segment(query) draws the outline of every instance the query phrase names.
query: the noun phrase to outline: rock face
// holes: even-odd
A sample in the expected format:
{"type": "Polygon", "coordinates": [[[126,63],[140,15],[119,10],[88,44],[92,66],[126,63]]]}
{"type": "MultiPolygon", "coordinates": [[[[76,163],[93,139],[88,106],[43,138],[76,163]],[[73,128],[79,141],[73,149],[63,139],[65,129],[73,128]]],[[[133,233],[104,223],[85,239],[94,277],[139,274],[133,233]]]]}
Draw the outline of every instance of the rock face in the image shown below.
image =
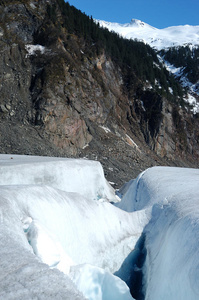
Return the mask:
{"type": "Polygon", "coordinates": [[[24,1],[9,0],[0,2],[0,126],[1,130],[0,141],[0,148],[2,153],[32,154],[39,155],[83,157],[100,160],[105,167],[105,171],[107,178],[119,185],[125,181],[135,176],[142,170],[150,166],[159,164],[167,165],[198,166],[199,158],[199,149],[198,145],[199,135],[198,118],[184,109],[180,109],[156,93],[150,90],[143,90],[139,95],[133,92],[133,85],[130,94],[125,88],[125,76],[122,70],[105,52],[94,56],[89,56],[85,41],[68,32],[64,26],[56,26],[49,17],[49,9],[53,7],[58,20],[62,25],[62,14],[57,1],[28,0],[24,1]]]}

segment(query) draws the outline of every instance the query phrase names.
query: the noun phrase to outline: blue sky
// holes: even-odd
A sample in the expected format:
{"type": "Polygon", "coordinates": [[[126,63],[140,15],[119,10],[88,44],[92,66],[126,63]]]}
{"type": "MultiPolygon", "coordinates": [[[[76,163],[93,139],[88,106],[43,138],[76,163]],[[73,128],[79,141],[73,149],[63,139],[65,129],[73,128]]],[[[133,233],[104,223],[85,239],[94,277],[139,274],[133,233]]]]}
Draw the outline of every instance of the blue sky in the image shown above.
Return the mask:
{"type": "Polygon", "coordinates": [[[164,28],[169,26],[182,25],[199,25],[199,0],[132,0],[68,0],[69,3],[84,12],[88,15],[93,17],[93,18],[112,22],[125,23],[129,23],[132,18],[139,19],[155,27],[160,28],[164,28]]]}

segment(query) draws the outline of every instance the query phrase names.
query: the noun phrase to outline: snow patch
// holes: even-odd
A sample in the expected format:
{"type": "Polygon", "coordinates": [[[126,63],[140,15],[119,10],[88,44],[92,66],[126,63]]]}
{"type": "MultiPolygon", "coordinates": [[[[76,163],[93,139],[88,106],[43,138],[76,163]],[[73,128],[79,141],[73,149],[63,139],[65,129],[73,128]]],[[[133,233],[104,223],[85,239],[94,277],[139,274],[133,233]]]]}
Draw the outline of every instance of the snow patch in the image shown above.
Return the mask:
{"type": "Polygon", "coordinates": [[[4,36],[3,35],[3,30],[0,26],[0,37],[4,36]]]}
{"type": "Polygon", "coordinates": [[[27,52],[28,52],[26,55],[26,57],[33,56],[31,55],[36,55],[36,52],[41,52],[39,53],[44,54],[46,50],[46,48],[44,46],[40,45],[35,45],[27,44],[25,47],[27,52]]]}
{"type": "MultiPolygon", "coordinates": [[[[195,114],[199,112],[199,103],[195,97],[191,94],[197,94],[195,95],[199,96],[199,85],[198,83],[194,84],[191,83],[183,74],[184,67],[180,67],[178,68],[168,62],[163,60],[159,55],[158,57],[159,59],[170,73],[171,73],[179,79],[182,86],[188,88],[189,92],[185,98],[183,99],[191,105],[193,106],[192,112],[195,114]]],[[[170,87],[169,89],[170,93],[174,93],[173,92],[170,87]]]]}
{"type": "Polygon", "coordinates": [[[126,139],[125,140],[127,144],[134,147],[137,151],[141,152],[138,146],[132,139],[133,138],[130,138],[127,134],[125,135],[126,139]]]}
{"type": "Polygon", "coordinates": [[[35,9],[37,7],[33,4],[35,3],[30,2],[30,5],[32,9],[35,9]]]}
{"type": "Polygon", "coordinates": [[[106,133],[111,133],[111,130],[107,127],[100,125],[99,127],[103,129],[106,133]]]}
{"type": "Polygon", "coordinates": [[[199,103],[194,96],[188,93],[187,97],[183,99],[190,104],[190,105],[194,107],[192,109],[193,113],[194,114],[199,113],[199,103]]]}

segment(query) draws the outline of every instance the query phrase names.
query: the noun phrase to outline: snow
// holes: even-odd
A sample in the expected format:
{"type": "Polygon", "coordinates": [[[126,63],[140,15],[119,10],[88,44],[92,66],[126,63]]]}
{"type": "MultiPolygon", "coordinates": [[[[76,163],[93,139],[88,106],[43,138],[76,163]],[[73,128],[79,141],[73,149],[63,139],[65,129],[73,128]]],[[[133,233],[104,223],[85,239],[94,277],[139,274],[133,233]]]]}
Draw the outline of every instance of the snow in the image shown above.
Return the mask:
{"type": "MultiPolygon", "coordinates": [[[[38,45],[27,44],[26,47],[25,47],[28,53],[27,53],[26,57],[34,55],[36,55],[36,52],[41,52],[39,53],[44,54],[46,50],[46,48],[44,46],[40,45],[36,44],[38,45]]],[[[32,8],[34,8],[33,6],[32,8]]]]}
{"type": "Polygon", "coordinates": [[[0,26],[0,37],[4,36],[3,35],[3,30],[0,26]]]}
{"type": "MultiPolygon", "coordinates": [[[[178,77],[180,77],[183,73],[183,67],[178,67],[178,68],[166,61],[164,61],[161,59],[162,62],[167,70],[174,75],[178,77]]],[[[160,59],[160,56],[159,57],[160,59]]]]}
{"type": "Polygon", "coordinates": [[[33,221],[31,217],[28,217],[21,221],[24,225],[23,227],[25,234],[26,232],[27,239],[33,250],[34,254],[38,256],[42,262],[46,263],[51,267],[57,267],[61,271],[62,271],[66,274],[68,274],[70,270],[70,266],[74,264],[70,257],[64,252],[63,248],[60,243],[56,240],[56,236],[47,231],[37,220],[33,221]]]}
{"type": "Polygon", "coordinates": [[[193,106],[192,110],[193,114],[199,113],[199,103],[196,98],[195,96],[199,96],[199,90],[198,88],[199,84],[197,83],[195,84],[191,83],[183,73],[184,67],[178,67],[178,68],[168,62],[163,60],[159,55],[158,57],[161,63],[163,63],[163,64],[167,70],[180,80],[182,87],[187,87],[189,91],[189,92],[185,98],[183,99],[187,102],[192,106],[193,106]]]}
{"type": "Polygon", "coordinates": [[[193,113],[194,114],[199,113],[199,103],[194,96],[188,93],[187,98],[183,99],[190,104],[190,105],[194,107],[192,109],[193,113]]]}
{"type": "Polygon", "coordinates": [[[138,146],[132,139],[131,137],[130,139],[130,136],[126,134],[125,137],[126,135],[126,139],[125,139],[127,144],[131,145],[132,146],[137,150],[140,152],[141,152],[138,146]]]}
{"type": "Polygon", "coordinates": [[[107,127],[102,125],[98,126],[100,127],[107,133],[111,133],[111,130],[107,127]]]}
{"type": "Polygon", "coordinates": [[[119,268],[125,258],[133,248],[142,231],[142,223],[145,220],[140,220],[140,212],[134,218],[124,212],[117,209],[108,202],[94,201],[89,200],[78,194],[72,193],[68,193],[44,186],[40,187],[30,186],[12,187],[1,187],[1,192],[3,196],[16,204],[19,211],[21,221],[30,216],[34,222],[30,229],[28,236],[29,243],[33,246],[34,251],[40,258],[44,257],[43,262],[49,262],[50,267],[59,261],[60,251],[56,244],[61,244],[65,252],[75,264],[89,263],[101,267],[106,268],[113,272],[119,268]],[[42,239],[51,246],[49,252],[46,252],[42,239]],[[57,251],[51,251],[53,242],[57,251]]]}
{"type": "Polygon", "coordinates": [[[34,3],[30,3],[30,5],[32,9],[36,9],[36,5],[35,7],[34,3]]]}
{"type": "Polygon", "coordinates": [[[123,190],[123,199],[121,203],[116,205],[128,211],[137,211],[148,210],[151,214],[150,222],[145,227],[143,231],[145,238],[145,248],[147,253],[145,263],[143,269],[145,289],[145,300],[185,299],[197,300],[199,296],[199,286],[198,282],[199,270],[199,254],[198,250],[199,242],[199,169],[190,169],[166,167],[155,167],[147,170],[139,175],[137,179],[129,183],[123,190]]]}
{"type": "Polygon", "coordinates": [[[199,46],[199,26],[191,26],[189,25],[168,27],[163,29],[158,29],[149,25],[146,23],[136,19],[132,19],[130,23],[123,24],[107,22],[106,21],[96,20],[96,22],[100,24],[100,26],[107,28],[109,31],[113,31],[117,33],[123,37],[129,39],[136,39],[148,44],[153,48],[159,50],[171,47],[178,46],[186,45],[199,46]]]}

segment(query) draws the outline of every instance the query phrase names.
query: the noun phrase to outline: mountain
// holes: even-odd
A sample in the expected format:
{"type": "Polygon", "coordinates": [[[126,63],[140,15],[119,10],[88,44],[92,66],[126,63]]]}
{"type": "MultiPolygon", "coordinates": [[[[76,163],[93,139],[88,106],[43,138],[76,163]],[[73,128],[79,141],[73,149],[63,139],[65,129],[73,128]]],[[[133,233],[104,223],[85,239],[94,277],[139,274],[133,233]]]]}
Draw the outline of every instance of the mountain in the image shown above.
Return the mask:
{"type": "MultiPolygon", "coordinates": [[[[136,176],[146,168],[157,165],[189,166],[197,167],[199,163],[199,150],[198,145],[199,137],[198,114],[193,112],[194,106],[187,102],[189,96],[187,91],[165,67],[160,58],[160,54],[148,45],[141,42],[122,38],[95,23],[93,19],[62,0],[37,1],[33,0],[9,0],[0,2],[0,123],[0,152],[4,153],[85,158],[99,160],[104,168],[106,178],[116,187],[136,176]]],[[[142,22],[132,22],[131,26],[141,26],[142,22]]]]}
{"type": "MultiPolygon", "coordinates": [[[[199,118],[194,106],[188,103],[189,92],[172,73],[165,68],[165,60],[171,61],[169,69],[174,71],[174,61],[182,80],[184,74],[197,85],[197,60],[190,47],[179,48],[158,51],[143,42],[126,39],[101,27],[92,19],[63,0],[2,0],[0,7],[0,153],[0,195],[0,298],[6,300],[45,299],[86,299],[93,300],[168,299],[197,300],[199,292],[198,280],[198,214],[199,118]]],[[[144,25],[136,21],[134,27],[144,25]]]]}
{"type": "Polygon", "coordinates": [[[130,23],[123,24],[107,22],[106,21],[96,20],[96,22],[100,24],[100,26],[104,27],[111,31],[113,31],[117,33],[123,37],[129,39],[136,39],[148,44],[153,48],[157,50],[167,49],[168,48],[180,46],[199,46],[199,26],[183,25],[185,26],[175,26],[169,27],[162,29],[155,28],[140,20],[132,19],[130,23]]]}
{"type": "Polygon", "coordinates": [[[192,26],[188,25],[180,26],[174,26],[162,29],[158,29],[136,19],[132,19],[130,23],[122,24],[96,20],[96,21],[100,26],[117,33],[124,38],[142,41],[146,44],[150,45],[160,55],[160,59],[169,72],[173,73],[179,80],[183,87],[185,87],[189,90],[190,94],[188,97],[187,101],[194,106],[193,113],[199,113],[199,75],[198,71],[199,67],[198,59],[199,45],[199,26],[192,26]]]}

